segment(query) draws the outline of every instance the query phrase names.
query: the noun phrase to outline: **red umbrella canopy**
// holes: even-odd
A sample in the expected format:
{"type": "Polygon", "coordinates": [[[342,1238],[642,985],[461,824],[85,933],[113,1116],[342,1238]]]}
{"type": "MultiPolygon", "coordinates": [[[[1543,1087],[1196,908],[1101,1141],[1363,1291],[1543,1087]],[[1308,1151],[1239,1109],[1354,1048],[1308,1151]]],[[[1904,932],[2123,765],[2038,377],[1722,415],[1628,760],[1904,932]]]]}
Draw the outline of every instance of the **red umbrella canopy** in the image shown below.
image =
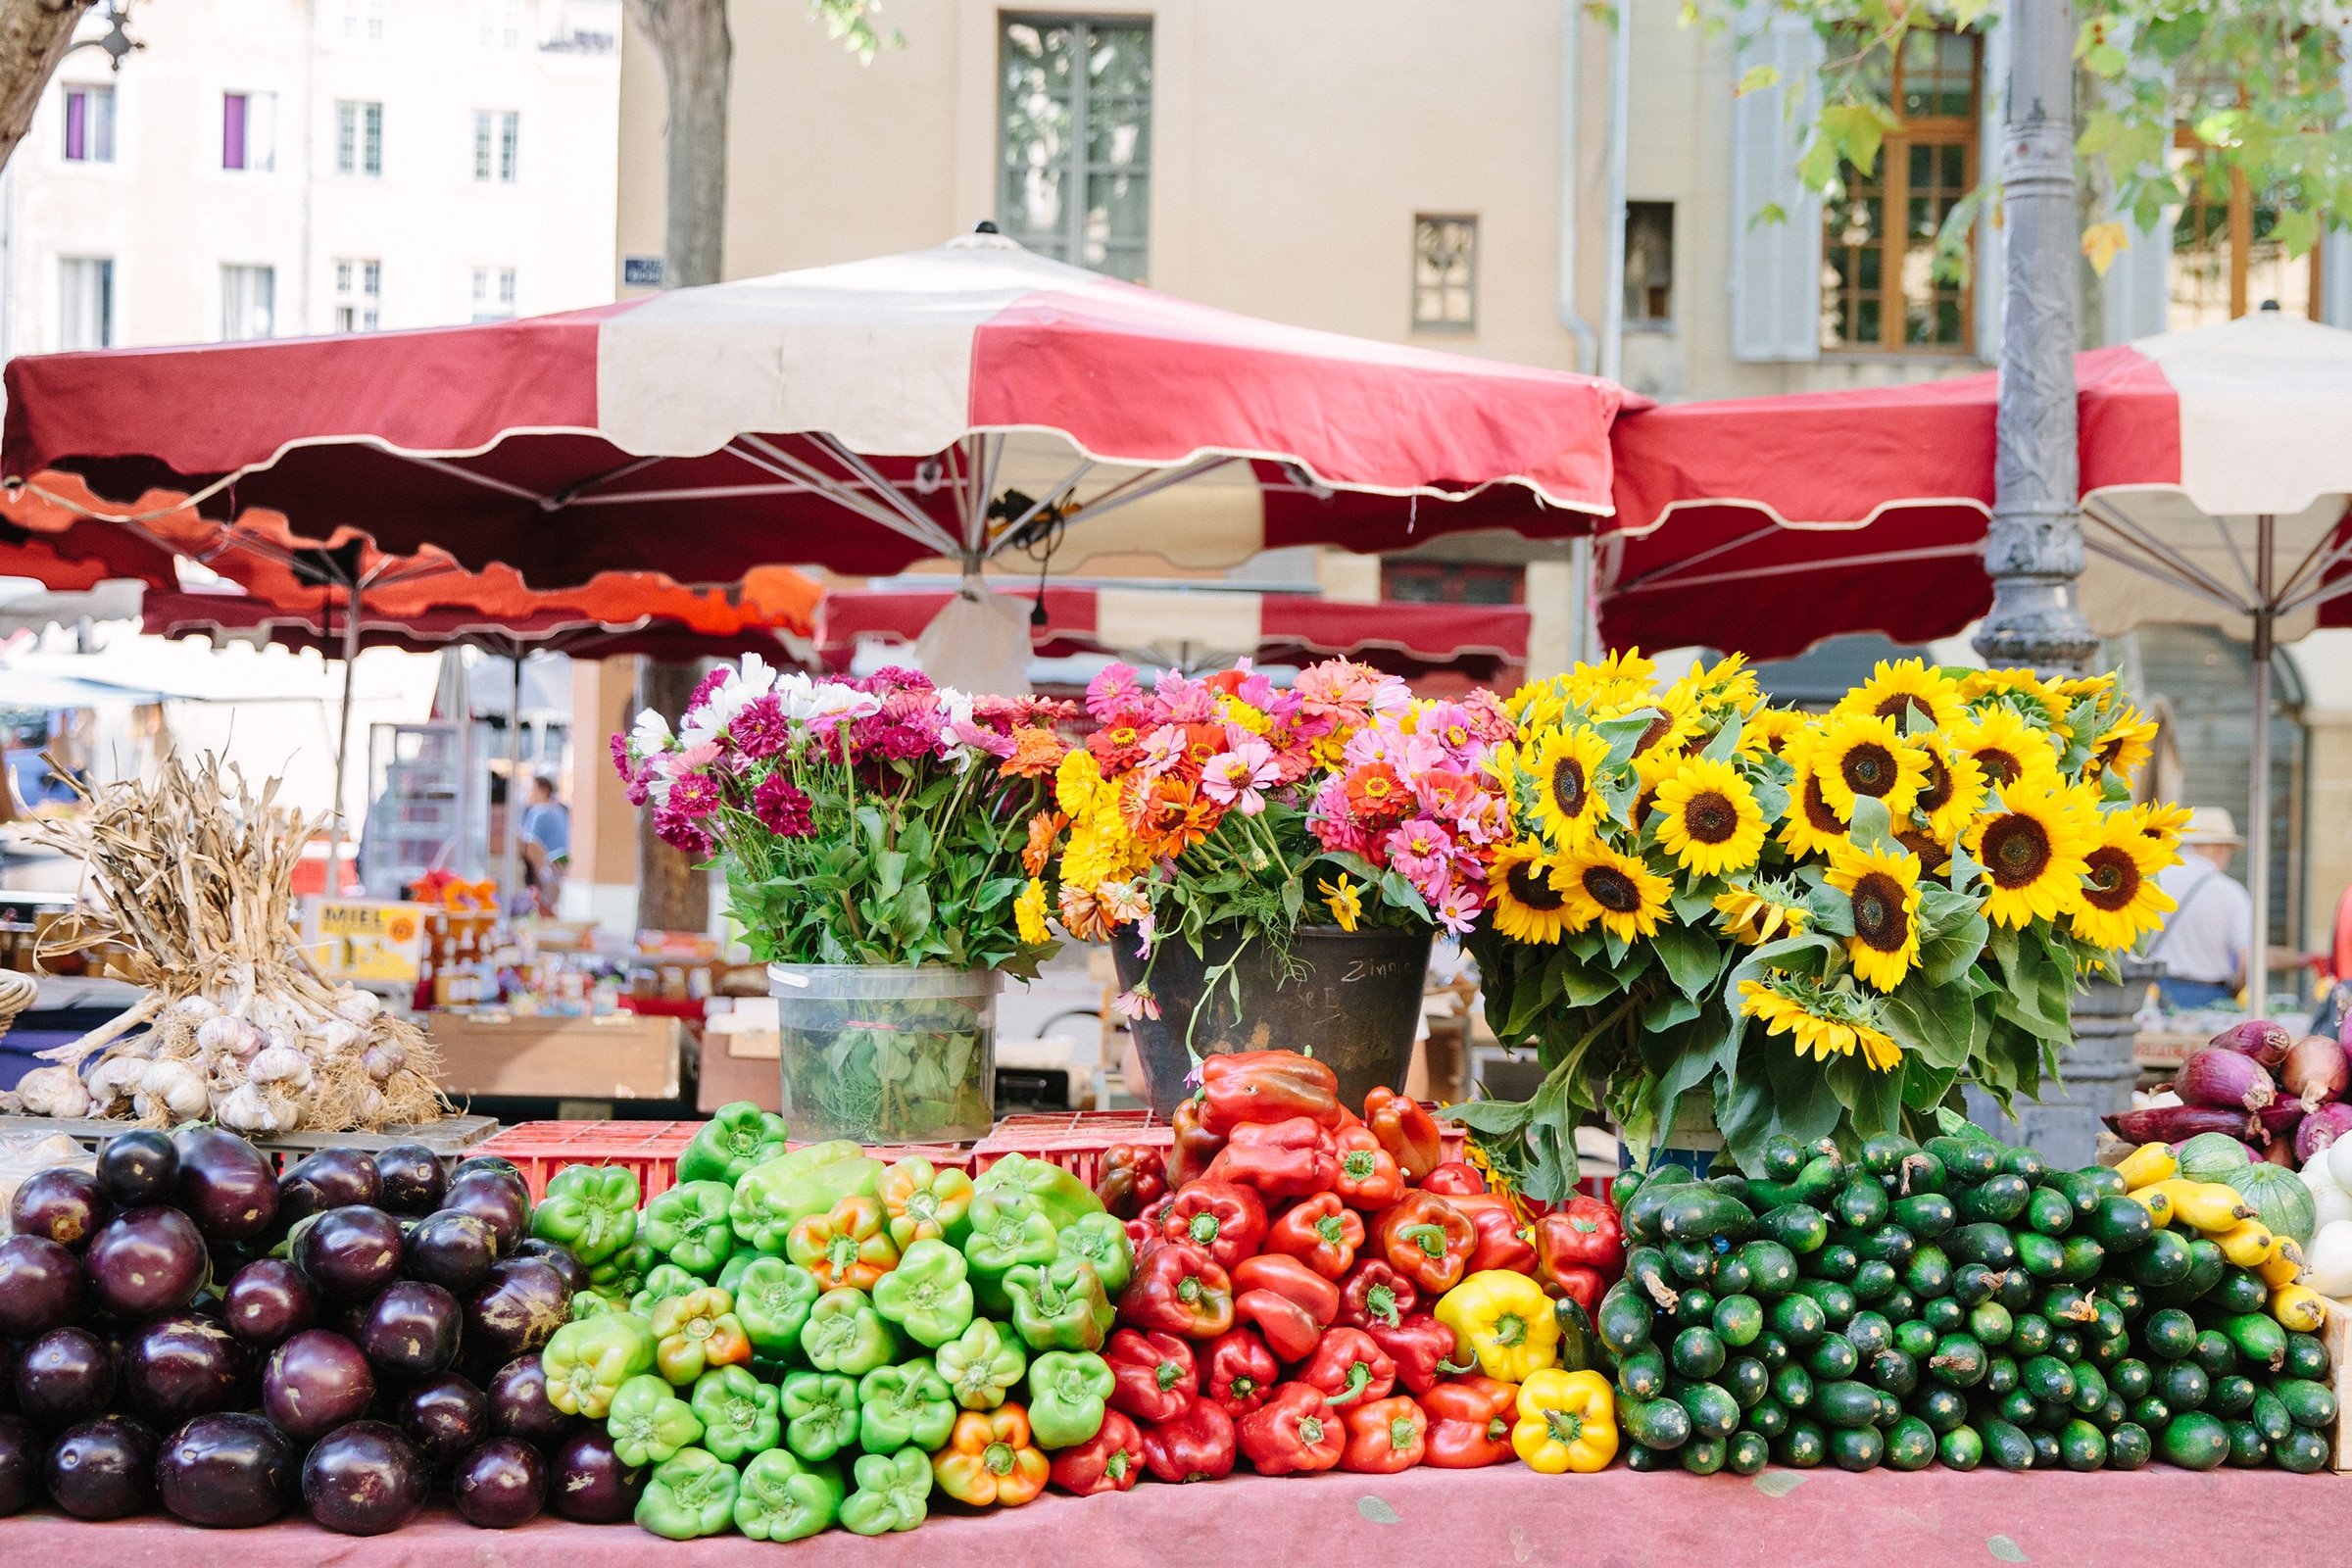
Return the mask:
{"type": "Polygon", "coordinates": [[[267,507],[309,540],[348,524],[399,556],[437,544],[472,569],[503,562],[537,587],[581,583],[606,570],[656,570],[685,582],[732,582],[759,564],[799,561],[870,575],[942,555],[977,563],[1009,549],[1055,547],[1065,567],[1090,553],[1150,551],[1184,565],[1229,564],[1269,546],[1321,542],[1373,551],[1454,528],[1506,526],[1547,537],[1585,531],[1609,506],[1608,425],[1629,395],[1593,378],[1285,326],[1197,305],[1037,257],[991,233],[927,251],[658,295],[553,317],[416,332],[26,357],[11,362],[0,475],[33,483],[62,468],[119,504],[151,489],[184,493],[214,518],[267,507]]]}
{"type": "MultiPolygon", "coordinates": [[[[543,651],[599,659],[640,655],[662,660],[734,659],[752,651],[779,658],[779,631],[743,619],[734,630],[701,630],[675,619],[649,616],[613,625],[580,618],[574,611],[551,610],[522,617],[489,618],[466,609],[435,609],[390,616],[364,610],[359,642],[364,649],[386,647],[428,653],[454,645],[471,645],[508,658],[543,651]]],[[[142,604],[144,630],[151,635],[231,637],[262,633],[281,647],[315,650],[338,659],[347,645],[339,607],[298,612],[235,592],[150,593],[142,604]]]]}

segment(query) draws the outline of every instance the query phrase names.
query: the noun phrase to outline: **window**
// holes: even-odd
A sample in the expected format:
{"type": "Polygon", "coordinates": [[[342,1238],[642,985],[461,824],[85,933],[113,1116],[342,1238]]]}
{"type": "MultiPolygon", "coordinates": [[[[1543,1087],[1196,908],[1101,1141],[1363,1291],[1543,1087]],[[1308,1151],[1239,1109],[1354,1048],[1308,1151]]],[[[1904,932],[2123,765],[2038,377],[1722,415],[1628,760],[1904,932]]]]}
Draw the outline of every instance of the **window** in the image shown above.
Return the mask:
{"type": "Polygon", "coordinates": [[[2166,326],[2170,331],[2225,322],[2272,301],[2286,315],[2318,318],[2322,254],[2329,239],[2325,234],[2303,258],[2290,258],[2276,232],[2282,204],[2255,198],[2242,172],[2207,169],[2192,151],[2200,144],[2185,126],[2176,134],[2175,160],[2185,169],[2190,199],[2173,222],[2166,326]]]}
{"type": "Polygon", "coordinates": [[[519,113],[513,111],[475,111],[473,118],[473,178],[478,182],[514,183],[517,177],[519,113]]]}
{"type": "Polygon", "coordinates": [[[1414,219],[1411,326],[1416,330],[1470,331],[1476,327],[1476,258],[1478,223],[1476,217],[1419,215],[1414,219]]]}
{"type": "Polygon", "coordinates": [[[333,330],[340,333],[378,329],[381,287],[381,268],[379,259],[344,259],[334,261],[334,284],[333,330]]]}
{"type": "Polygon", "coordinates": [[[1966,287],[1936,272],[1936,240],[1946,219],[1977,182],[1981,39],[1974,33],[1921,30],[1906,32],[1886,88],[1898,122],[1886,136],[1877,165],[1868,174],[1846,163],[1825,201],[1820,345],[1826,350],[1967,350],[1971,345],[1969,293],[1966,287]]]}
{"type": "Polygon", "coordinates": [[[274,170],[276,94],[270,92],[228,92],[222,96],[222,169],[235,171],[268,172],[274,170]]]}
{"type": "Polygon", "coordinates": [[[510,319],[516,314],[516,270],[512,267],[478,267],[472,269],[471,281],[472,318],[475,322],[510,319]]]}
{"type": "Polygon", "coordinates": [[[1626,218],[1623,319],[1629,326],[1664,326],[1672,322],[1674,205],[1670,202],[1628,202],[1626,218]]]}
{"type": "Polygon", "coordinates": [[[1149,23],[1007,17],[1003,25],[1001,48],[1001,164],[998,221],[1006,234],[1039,253],[1137,282],[1147,276],[1152,32],[1149,23]]]}
{"type": "Polygon", "coordinates": [[[58,347],[62,350],[108,348],[114,343],[114,278],[112,258],[67,258],[60,260],[60,303],[58,347]]]}
{"type": "Polygon", "coordinates": [[[522,46],[523,0],[477,0],[476,8],[479,44],[485,48],[516,49],[522,46]]]}
{"type": "Polygon", "coordinates": [[[340,30],[342,39],[347,42],[380,42],[384,36],[387,0],[340,0],[340,30]]]}
{"type": "Polygon", "coordinates": [[[1382,563],[1382,591],[1384,598],[1400,602],[1483,605],[1506,605],[1518,603],[1525,597],[1525,568],[1516,564],[1390,560],[1382,563]]]}
{"type": "Polygon", "coordinates": [[[270,338],[274,333],[274,269],[265,265],[224,264],[221,268],[221,341],[233,341],[270,338]]]}
{"type": "Polygon", "coordinates": [[[339,100],[336,104],[336,169],[339,173],[378,176],[382,173],[383,105],[379,102],[339,100]]]}
{"type": "Polygon", "coordinates": [[[67,161],[104,163],[115,162],[115,90],[110,84],[68,85],[64,91],[64,135],[63,156],[67,161]]]}

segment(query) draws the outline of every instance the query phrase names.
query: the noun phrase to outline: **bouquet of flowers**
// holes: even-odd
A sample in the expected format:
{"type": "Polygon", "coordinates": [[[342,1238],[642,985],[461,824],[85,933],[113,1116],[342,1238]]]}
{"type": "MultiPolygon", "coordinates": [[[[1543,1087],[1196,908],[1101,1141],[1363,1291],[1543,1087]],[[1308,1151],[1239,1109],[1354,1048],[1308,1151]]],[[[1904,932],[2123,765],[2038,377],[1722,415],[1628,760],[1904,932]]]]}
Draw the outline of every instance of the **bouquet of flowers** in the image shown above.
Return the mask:
{"type": "Polygon", "coordinates": [[[1532,1100],[1458,1107],[1535,1198],[1560,1197],[1574,1181],[1572,1129],[1579,1112],[1606,1112],[1638,1151],[1659,1140],[1693,1096],[1743,1162],[1773,1134],[1868,1136],[1937,1110],[1965,1080],[2008,1100],[2034,1094],[2071,1035],[2070,999],[2082,978],[2107,969],[2173,906],[2154,875],[2178,857],[2179,808],[2132,805],[2129,771],[2147,756],[2155,727],[2120,700],[2113,677],[2046,680],[2025,670],[1969,671],[1887,662],[1823,716],[1771,708],[1737,655],[1659,689],[1649,662],[1632,652],[1518,691],[1508,705],[1519,734],[1495,759],[1517,831],[1494,856],[1493,918],[1472,940],[1497,1038],[1537,1045],[1548,1076],[1532,1100]]]}

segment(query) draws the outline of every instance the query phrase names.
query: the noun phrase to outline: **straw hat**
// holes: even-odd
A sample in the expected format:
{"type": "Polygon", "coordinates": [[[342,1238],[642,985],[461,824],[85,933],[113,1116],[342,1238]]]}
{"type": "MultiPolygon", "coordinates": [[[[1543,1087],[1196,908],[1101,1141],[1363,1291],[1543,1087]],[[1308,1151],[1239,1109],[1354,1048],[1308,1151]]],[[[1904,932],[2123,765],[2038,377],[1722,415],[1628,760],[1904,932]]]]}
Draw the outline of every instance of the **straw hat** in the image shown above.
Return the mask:
{"type": "Polygon", "coordinates": [[[2198,807],[2192,809],[2188,822],[2179,841],[2183,846],[2213,845],[2242,848],[2246,841],[2235,829],[2232,815],[2226,808],[2198,807]]]}

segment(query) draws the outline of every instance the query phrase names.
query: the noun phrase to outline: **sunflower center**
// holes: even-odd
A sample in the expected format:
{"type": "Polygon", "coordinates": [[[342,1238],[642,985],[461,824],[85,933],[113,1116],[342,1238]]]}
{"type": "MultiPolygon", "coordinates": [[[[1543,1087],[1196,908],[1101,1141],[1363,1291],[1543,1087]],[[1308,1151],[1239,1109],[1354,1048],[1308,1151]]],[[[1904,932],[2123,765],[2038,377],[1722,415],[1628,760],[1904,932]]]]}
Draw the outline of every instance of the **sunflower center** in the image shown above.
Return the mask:
{"type": "Polygon", "coordinates": [[[2007,814],[1988,824],[1983,837],[1984,860],[1995,882],[2006,889],[2031,885],[2049,867],[2053,850],[2043,825],[2027,815],[2007,814]]]}
{"type": "Polygon", "coordinates": [[[1840,762],[1840,770],[1844,781],[1857,795],[1884,796],[1895,786],[1899,773],[1895,758],[1886,747],[1871,741],[1852,748],[1840,762]]]}
{"type": "Polygon", "coordinates": [[[1845,824],[1829,806],[1822,794],[1818,776],[1807,776],[1803,792],[1802,803],[1808,823],[1817,832],[1832,836],[1843,833],[1845,824]]]}
{"type": "Polygon", "coordinates": [[[1683,809],[1684,824],[1689,837],[1697,842],[1711,845],[1724,843],[1735,835],[1739,826],[1739,812],[1734,803],[1720,791],[1707,790],[1692,795],[1685,804],[1683,809]]]}
{"type": "Polygon", "coordinates": [[[1644,753],[1667,735],[1673,727],[1672,722],[1667,716],[1660,714],[1651,719],[1645,727],[1634,749],[1636,756],[1644,753]]]}
{"type": "Polygon", "coordinates": [[[1596,865],[1586,868],[1582,879],[1585,892],[1605,909],[1618,914],[1638,913],[1642,904],[1640,889],[1631,877],[1615,866],[1596,865]]]}
{"type": "Polygon", "coordinates": [[[1895,837],[1904,847],[1920,858],[1924,868],[1932,872],[1941,869],[1949,860],[1949,847],[1929,833],[1906,829],[1897,831],[1895,837]]]}
{"type": "Polygon", "coordinates": [[[2139,893],[2142,879],[2137,863],[2124,851],[2113,846],[2102,846],[2087,855],[2087,885],[2083,891],[2086,901],[2100,909],[2112,912],[2128,907],[2139,893]]]}
{"type": "Polygon", "coordinates": [[[1859,878],[1849,898],[1857,938],[1879,952],[1897,952],[1904,946],[1909,934],[1903,888],[1894,878],[1883,872],[1873,871],[1859,878]]]}
{"type": "Polygon", "coordinates": [[[1990,783],[1997,787],[2009,783],[2023,772],[2022,762],[2011,753],[2002,749],[1989,747],[1975,753],[1976,758],[1990,783]]]}
{"type": "Polygon", "coordinates": [[[1581,814],[1590,796],[1589,785],[1584,765],[1577,758],[1561,758],[1552,767],[1550,779],[1550,793],[1554,804],[1563,814],[1572,818],[1581,814]]]}
{"type": "Polygon", "coordinates": [[[1551,912],[1563,907],[1565,901],[1564,895],[1550,883],[1548,877],[1535,862],[1527,861],[1512,866],[1506,874],[1505,882],[1513,897],[1523,906],[1540,912],[1551,912]]]}
{"type": "Polygon", "coordinates": [[[1932,816],[1951,800],[1954,786],[1950,770],[1940,756],[1930,750],[1927,759],[1926,783],[1916,803],[1920,810],[1932,816]]]}
{"type": "Polygon", "coordinates": [[[1874,714],[1900,723],[1906,710],[1916,711],[1929,723],[1934,723],[1934,713],[1915,695],[1908,693],[1895,693],[1882,699],[1873,710],[1874,714]]]}

